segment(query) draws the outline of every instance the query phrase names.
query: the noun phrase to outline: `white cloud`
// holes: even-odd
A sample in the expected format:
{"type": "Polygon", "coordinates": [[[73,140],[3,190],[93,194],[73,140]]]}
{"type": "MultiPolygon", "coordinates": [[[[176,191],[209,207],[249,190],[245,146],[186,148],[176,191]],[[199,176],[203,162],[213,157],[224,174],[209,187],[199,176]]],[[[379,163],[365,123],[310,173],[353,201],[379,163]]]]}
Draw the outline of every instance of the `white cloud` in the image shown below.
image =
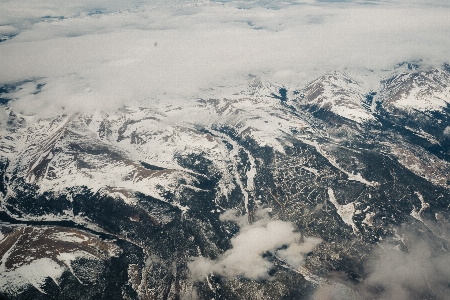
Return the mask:
{"type": "Polygon", "coordinates": [[[240,82],[248,74],[257,74],[279,82],[293,82],[300,85],[327,71],[349,67],[378,69],[387,68],[397,63],[417,59],[438,63],[448,60],[450,26],[448,6],[386,2],[379,2],[375,5],[361,5],[357,3],[321,3],[271,2],[267,1],[212,3],[196,6],[197,2],[188,1],[146,4],[131,10],[118,10],[141,5],[141,1],[74,1],[70,6],[59,5],[60,0],[49,3],[21,0],[1,2],[0,17],[6,31],[21,30],[19,35],[8,41],[0,43],[0,83],[12,83],[39,78],[47,87],[36,95],[22,95],[12,104],[14,109],[39,113],[48,110],[49,104],[55,107],[54,112],[65,110],[115,109],[123,104],[152,97],[185,97],[199,93],[200,89],[228,82],[240,82]],[[86,13],[97,9],[115,13],[92,15],[86,13]],[[36,22],[45,15],[66,17],[36,22]],[[87,87],[91,88],[89,94],[84,92],[87,87]]]}
{"type": "Polygon", "coordinates": [[[297,269],[303,262],[304,256],[322,241],[317,238],[305,238],[301,242],[301,234],[296,232],[292,223],[279,220],[271,220],[266,211],[262,210],[257,213],[258,220],[252,224],[246,224],[246,216],[238,217],[235,216],[236,211],[228,211],[222,216],[222,220],[230,220],[238,223],[241,228],[238,234],[231,239],[232,248],[228,250],[217,259],[213,260],[203,257],[196,258],[188,264],[189,268],[195,279],[201,280],[206,276],[212,272],[228,277],[241,276],[252,279],[266,279],[269,277],[268,272],[274,266],[271,262],[265,259],[262,255],[267,252],[274,254],[292,267],[297,269]]]}

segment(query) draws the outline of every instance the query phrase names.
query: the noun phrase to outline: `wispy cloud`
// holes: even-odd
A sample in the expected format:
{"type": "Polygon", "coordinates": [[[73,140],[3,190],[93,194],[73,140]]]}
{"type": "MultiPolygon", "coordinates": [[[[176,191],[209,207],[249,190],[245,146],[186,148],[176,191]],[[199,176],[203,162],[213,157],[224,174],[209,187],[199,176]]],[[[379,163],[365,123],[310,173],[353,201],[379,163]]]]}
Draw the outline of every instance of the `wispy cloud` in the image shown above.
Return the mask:
{"type": "Polygon", "coordinates": [[[251,279],[265,279],[269,278],[268,273],[274,264],[262,256],[268,252],[273,254],[294,268],[297,268],[302,265],[305,255],[322,241],[317,238],[305,238],[301,241],[301,234],[296,232],[292,223],[279,220],[271,220],[266,210],[260,210],[257,215],[258,220],[251,224],[246,223],[247,216],[243,216],[239,217],[235,215],[236,211],[230,210],[220,217],[222,221],[233,221],[238,223],[240,227],[239,233],[231,239],[232,248],[228,250],[215,260],[203,257],[198,257],[188,264],[188,266],[195,279],[201,280],[212,272],[221,275],[230,277],[237,276],[242,276],[251,279]]]}

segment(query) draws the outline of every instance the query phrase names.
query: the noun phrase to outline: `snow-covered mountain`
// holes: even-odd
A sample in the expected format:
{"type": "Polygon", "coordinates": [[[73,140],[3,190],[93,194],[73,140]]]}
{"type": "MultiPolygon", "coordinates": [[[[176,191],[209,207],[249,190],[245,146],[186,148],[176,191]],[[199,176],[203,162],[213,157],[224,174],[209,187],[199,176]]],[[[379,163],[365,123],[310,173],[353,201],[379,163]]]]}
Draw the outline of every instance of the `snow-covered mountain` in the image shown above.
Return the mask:
{"type": "MultiPolygon", "coordinates": [[[[448,251],[449,236],[450,160],[450,72],[447,65],[440,68],[419,68],[406,72],[395,70],[380,74],[378,91],[354,73],[332,72],[305,85],[293,88],[262,81],[258,76],[250,76],[247,87],[226,96],[212,88],[205,97],[189,99],[160,99],[134,107],[126,107],[114,113],[78,113],[44,118],[24,115],[5,104],[1,107],[9,116],[0,136],[0,219],[2,223],[0,240],[0,294],[7,298],[23,299],[72,298],[178,299],[185,297],[236,299],[244,295],[248,299],[295,299],[312,297],[324,288],[337,289],[352,299],[375,297],[382,292],[369,288],[368,267],[373,260],[373,247],[387,239],[392,247],[405,250],[411,245],[403,239],[412,232],[428,232],[435,238],[433,251],[448,251]],[[291,240],[256,254],[271,270],[265,279],[237,275],[227,266],[241,234],[253,230],[267,230],[284,222],[289,222],[313,247],[309,248],[291,240]],[[215,262],[222,267],[203,274],[190,263],[203,257],[202,271],[215,262]],[[235,209],[242,218],[226,219],[220,215],[235,209]],[[264,219],[261,209],[269,210],[270,221],[264,219]],[[400,224],[408,224],[408,231],[400,224]]],[[[429,294],[439,297],[439,291],[430,288],[429,294]]],[[[0,97],[8,100],[8,91],[0,97]]]]}
{"type": "Polygon", "coordinates": [[[337,71],[323,76],[311,83],[301,91],[303,92],[301,97],[302,103],[313,108],[332,112],[332,113],[355,122],[361,123],[375,120],[372,111],[371,91],[365,90],[361,83],[340,72],[337,71]]]}
{"type": "Polygon", "coordinates": [[[450,102],[449,94],[450,90],[450,75],[448,65],[441,69],[412,70],[408,72],[404,72],[382,81],[383,86],[382,93],[385,103],[385,107],[389,110],[396,109],[410,111],[418,111],[422,112],[429,111],[441,111],[447,108],[450,102]]]}

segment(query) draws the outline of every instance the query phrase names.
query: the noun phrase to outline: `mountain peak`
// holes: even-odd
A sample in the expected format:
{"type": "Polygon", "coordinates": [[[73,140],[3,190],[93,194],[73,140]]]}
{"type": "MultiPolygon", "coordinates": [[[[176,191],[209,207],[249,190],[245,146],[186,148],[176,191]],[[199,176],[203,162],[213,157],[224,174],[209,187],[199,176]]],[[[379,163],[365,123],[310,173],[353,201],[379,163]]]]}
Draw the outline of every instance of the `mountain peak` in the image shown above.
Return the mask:
{"type": "Polygon", "coordinates": [[[375,119],[370,110],[366,104],[366,99],[367,91],[362,87],[361,83],[351,78],[346,74],[338,71],[334,71],[315,80],[302,90],[303,104],[316,109],[329,111],[346,119],[360,123],[373,120],[375,119]]]}
{"type": "Polygon", "coordinates": [[[382,95],[385,107],[389,110],[398,109],[408,111],[416,110],[421,111],[440,111],[448,106],[450,102],[450,73],[446,70],[431,68],[429,69],[400,73],[386,80],[382,81],[383,86],[382,95]]]}

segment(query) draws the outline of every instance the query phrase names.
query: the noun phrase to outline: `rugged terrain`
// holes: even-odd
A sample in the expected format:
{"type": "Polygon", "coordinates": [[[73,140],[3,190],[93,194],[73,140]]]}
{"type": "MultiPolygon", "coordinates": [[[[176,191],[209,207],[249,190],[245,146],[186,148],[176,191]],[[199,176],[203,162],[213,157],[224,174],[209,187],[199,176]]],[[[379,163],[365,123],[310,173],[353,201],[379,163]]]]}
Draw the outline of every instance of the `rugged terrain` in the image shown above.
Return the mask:
{"type": "MultiPolygon", "coordinates": [[[[331,72],[305,86],[289,87],[261,81],[258,76],[249,76],[248,85],[229,92],[213,88],[207,96],[191,99],[160,99],[111,113],[79,113],[42,118],[22,114],[11,109],[11,93],[32,82],[1,86],[0,101],[9,118],[0,135],[0,294],[7,299],[322,299],[332,294],[339,299],[366,299],[392,296],[390,287],[376,276],[379,263],[392,248],[399,253],[414,253],[417,240],[426,241],[428,254],[431,258],[448,258],[450,228],[450,65],[435,68],[406,63],[375,75],[368,71],[331,72]],[[252,278],[209,272],[199,279],[193,276],[189,265],[197,256],[215,260],[231,249],[233,239],[245,225],[223,220],[220,215],[234,208],[250,225],[260,220],[259,210],[268,210],[270,219],[292,223],[304,238],[320,238],[320,243],[305,255],[303,263],[295,267],[274,251],[260,253],[272,265],[266,278],[252,278]]],[[[424,273],[426,285],[404,286],[403,291],[415,299],[443,299],[449,289],[449,281],[432,280],[424,273]]],[[[448,270],[438,269],[437,274],[448,275],[448,270]]],[[[36,94],[43,87],[36,84],[36,94]]]]}

